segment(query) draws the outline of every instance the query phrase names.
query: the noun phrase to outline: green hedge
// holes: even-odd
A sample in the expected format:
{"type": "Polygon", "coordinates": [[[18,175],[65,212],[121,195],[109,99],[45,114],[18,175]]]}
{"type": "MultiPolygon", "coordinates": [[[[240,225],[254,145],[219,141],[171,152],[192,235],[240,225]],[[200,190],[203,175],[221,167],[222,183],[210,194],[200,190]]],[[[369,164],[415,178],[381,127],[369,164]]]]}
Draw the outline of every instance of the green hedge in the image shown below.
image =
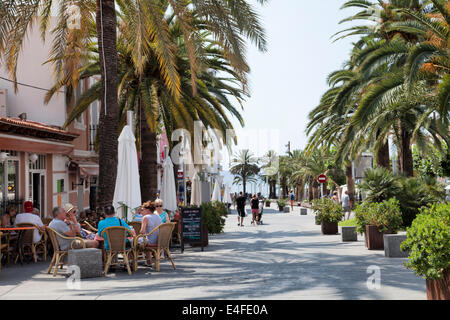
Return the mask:
{"type": "Polygon", "coordinates": [[[342,220],[344,214],[341,205],[328,198],[321,199],[317,199],[313,201],[312,208],[317,216],[317,223],[321,223],[324,222],[329,223],[338,222],[342,220]]]}
{"type": "Polygon", "coordinates": [[[395,233],[400,230],[403,222],[402,219],[402,213],[400,209],[399,201],[394,198],[389,198],[391,199],[376,203],[364,202],[356,207],[355,211],[355,215],[357,228],[357,232],[361,234],[365,233],[365,225],[373,225],[378,226],[380,231],[388,231],[395,233]]]}
{"type": "Polygon", "coordinates": [[[222,233],[225,225],[225,221],[228,214],[227,206],[223,203],[218,201],[205,203],[201,204],[202,212],[202,222],[207,226],[209,234],[217,234],[222,233]]]}

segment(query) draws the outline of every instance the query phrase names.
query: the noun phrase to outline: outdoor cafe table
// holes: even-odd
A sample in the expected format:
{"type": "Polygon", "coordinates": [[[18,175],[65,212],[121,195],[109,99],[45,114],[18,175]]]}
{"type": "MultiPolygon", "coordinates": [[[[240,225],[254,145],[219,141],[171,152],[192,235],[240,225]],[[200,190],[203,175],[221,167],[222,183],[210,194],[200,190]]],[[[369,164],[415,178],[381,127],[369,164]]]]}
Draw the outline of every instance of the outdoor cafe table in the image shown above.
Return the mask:
{"type": "Polygon", "coordinates": [[[23,265],[23,246],[22,248],[23,237],[24,231],[28,230],[32,230],[37,229],[34,227],[13,227],[9,228],[0,228],[0,232],[18,232],[18,238],[16,244],[16,252],[18,252],[21,265],[23,265]]]}

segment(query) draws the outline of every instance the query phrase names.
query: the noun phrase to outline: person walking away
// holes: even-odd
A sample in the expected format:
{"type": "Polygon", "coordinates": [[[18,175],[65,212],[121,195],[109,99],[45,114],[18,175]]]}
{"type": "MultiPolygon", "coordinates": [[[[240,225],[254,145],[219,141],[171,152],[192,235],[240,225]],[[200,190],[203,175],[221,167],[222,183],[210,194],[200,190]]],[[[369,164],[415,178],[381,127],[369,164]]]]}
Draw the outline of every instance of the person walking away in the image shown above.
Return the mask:
{"type": "Polygon", "coordinates": [[[339,200],[338,193],[339,192],[335,191],[334,190],[333,195],[331,198],[333,202],[338,203],[339,203],[339,200]]]}
{"type": "Polygon", "coordinates": [[[243,195],[243,194],[242,190],[239,194],[239,197],[236,198],[236,203],[238,214],[238,226],[243,226],[243,223],[245,215],[245,211],[246,199],[243,195]]]}
{"type": "Polygon", "coordinates": [[[291,209],[293,212],[294,198],[294,194],[292,189],[290,192],[290,197],[291,209]]]}
{"type": "Polygon", "coordinates": [[[345,193],[343,197],[342,198],[342,206],[344,213],[344,220],[346,220],[350,219],[351,211],[351,202],[348,193],[348,191],[345,191],[345,193]],[[348,213],[348,217],[349,218],[345,219],[345,214],[348,213]]]}
{"type": "Polygon", "coordinates": [[[255,224],[256,219],[259,212],[259,201],[256,195],[257,194],[254,194],[250,202],[251,204],[252,220],[251,224],[255,224]]]}
{"type": "Polygon", "coordinates": [[[263,197],[262,199],[261,193],[258,193],[259,210],[257,218],[257,224],[262,224],[262,216],[264,208],[265,199],[263,197]]]}

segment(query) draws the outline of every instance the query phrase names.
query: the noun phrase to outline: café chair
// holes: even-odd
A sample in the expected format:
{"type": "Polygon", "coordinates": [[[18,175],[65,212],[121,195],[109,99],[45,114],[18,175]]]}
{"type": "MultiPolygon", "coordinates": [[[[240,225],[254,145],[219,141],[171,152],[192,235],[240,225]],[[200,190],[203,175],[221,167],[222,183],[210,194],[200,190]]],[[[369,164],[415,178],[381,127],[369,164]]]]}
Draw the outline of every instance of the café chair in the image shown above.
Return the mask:
{"type": "Polygon", "coordinates": [[[134,229],[137,235],[139,234],[142,226],[142,222],[138,221],[131,221],[133,222],[129,222],[128,225],[134,229]]]}
{"type": "Polygon", "coordinates": [[[53,219],[51,218],[43,218],[42,221],[44,225],[48,226],[53,219]]]}
{"type": "Polygon", "coordinates": [[[92,226],[89,222],[85,221],[84,220],[83,224],[86,225],[87,229],[92,232],[97,233],[98,231],[98,229],[92,226]]]}
{"type": "MultiPolygon", "coordinates": [[[[47,236],[46,232],[40,231],[36,225],[29,223],[21,223],[16,225],[18,227],[34,227],[38,229],[41,236],[41,240],[34,244],[34,230],[24,230],[22,236],[22,248],[20,248],[24,253],[26,248],[30,248],[33,256],[34,262],[37,263],[37,257],[38,253],[42,253],[44,261],[47,261],[47,236]],[[41,252],[38,252],[37,248],[41,248],[41,252]]],[[[19,258],[19,255],[17,255],[15,261],[16,264],[19,258]]]]}
{"type": "Polygon", "coordinates": [[[53,229],[49,227],[45,227],[52,244],[54,253],[53,252],[53,257],[49,267],[46,273],[50,274],[53,267],[55,268],[53,275],[55,277],[57,273],[58,265],[62,270],[64,263],[65,257],[67,256],[70,249],[74,249],[84,248],[86,247],[83,239],[78,237],[68,237],[64,236],[57,232],[53,229]],[[57,237],[59,237],[63,239],[72,240],[71,244],[69,249],[65,250],[61,250],[57,237]]]}
{"type": "MultiPolygon", "coordinates": [[[[7,256],[7,264],[11,263],[10,262],[10,255],[9,237],[9,233],[3,234],[1,231],[0,234],[0,258],[4,252],[7,256]],[[2,239],[4,235],[7,242],[3,243],[2,239]]],[[[0,272],[2,266],[0,260],[0,272]]]]}
{"type": "Polygon", "coordinates": [[[160,225],[147,234],[142,235],[138,235],[134,240],[134,269],[136,270],[138,266],[138,257],[140,253],[145,253],[149,252],[154,255],[155,261],[155,267],[156,271],[160,272],[160,260],[161,252],[165,252],[170,260],[174,269],[176,269],[175,264],[170,254],[169,248],[172,236],[172,232],[176,224],[177,223],[172,222],[166,223],[160,225]],[[157,231],[159,230],[158,236],[158,240],[157,244],[152,244],[150,245],[146,243],[147,237],[157,231]],[[139,238],[143,238],[143,242],[139,243],[139,238]]]}
{"type": "Polygon", "coordinates": [[[126,267],[129,275],[131,275],[130,265],[128,256],[133,254],[133,242],[131,248],[127,248],[126,245],[127,235],[131,233],[129,229],[125,227],[119,226],[115,226],[106,228],[102,231],[101,236],[108,244],[108,250],[105,244],[106,260],[104,274],[106,276],[111,265],[120,264],[117,262],[113,262],[113,259],[116,258],[120,253],[123,257],[123,263],[126,267]]]}

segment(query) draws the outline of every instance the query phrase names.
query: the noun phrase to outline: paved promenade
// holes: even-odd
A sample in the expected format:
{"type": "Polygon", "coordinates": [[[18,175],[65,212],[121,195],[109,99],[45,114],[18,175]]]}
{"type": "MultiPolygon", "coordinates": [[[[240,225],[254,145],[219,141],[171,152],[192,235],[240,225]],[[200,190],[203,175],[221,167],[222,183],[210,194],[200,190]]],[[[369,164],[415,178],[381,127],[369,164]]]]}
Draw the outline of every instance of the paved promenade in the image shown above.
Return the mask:
{"type": "Polygon", "coordinates": [[[202,253],[199,248],[187,248],[183,255],[175,248],[172,253],[178,270],[173,270],[169,261],[162,261],[161,272],[150,271],[142,266],[131,276],[121,270],[102,278],[81,280],[81,290],[68,290],[64,275],[54,277],[45,273],[49,261],[43,263],[5,267],[0,274],[0,299],[165,299],[355,299],[426,299],[425,280],[416,276],[401,264],[407,259],[385,259],[383,251],[370,251],[365,248],[361,235],[358,242],[342,243],[340,235],[322,236],[319,227],[314,224],[314,217],[309,210],[308,216],[300,216],[298,206],[290,213],[279,213],[272,203],[272,209],[266,209],[263,220],[265,224],[260,226],[250,226],[250,215],[245,219],[245,227],[238,227],[235,212],[227,218],[224,234],[209,237],[210,244],[202,253]],[[369,276],[366,269],[370,266],[379,266],[381,273],[381,289],[369,290],[366,283],[369,276]]]}

